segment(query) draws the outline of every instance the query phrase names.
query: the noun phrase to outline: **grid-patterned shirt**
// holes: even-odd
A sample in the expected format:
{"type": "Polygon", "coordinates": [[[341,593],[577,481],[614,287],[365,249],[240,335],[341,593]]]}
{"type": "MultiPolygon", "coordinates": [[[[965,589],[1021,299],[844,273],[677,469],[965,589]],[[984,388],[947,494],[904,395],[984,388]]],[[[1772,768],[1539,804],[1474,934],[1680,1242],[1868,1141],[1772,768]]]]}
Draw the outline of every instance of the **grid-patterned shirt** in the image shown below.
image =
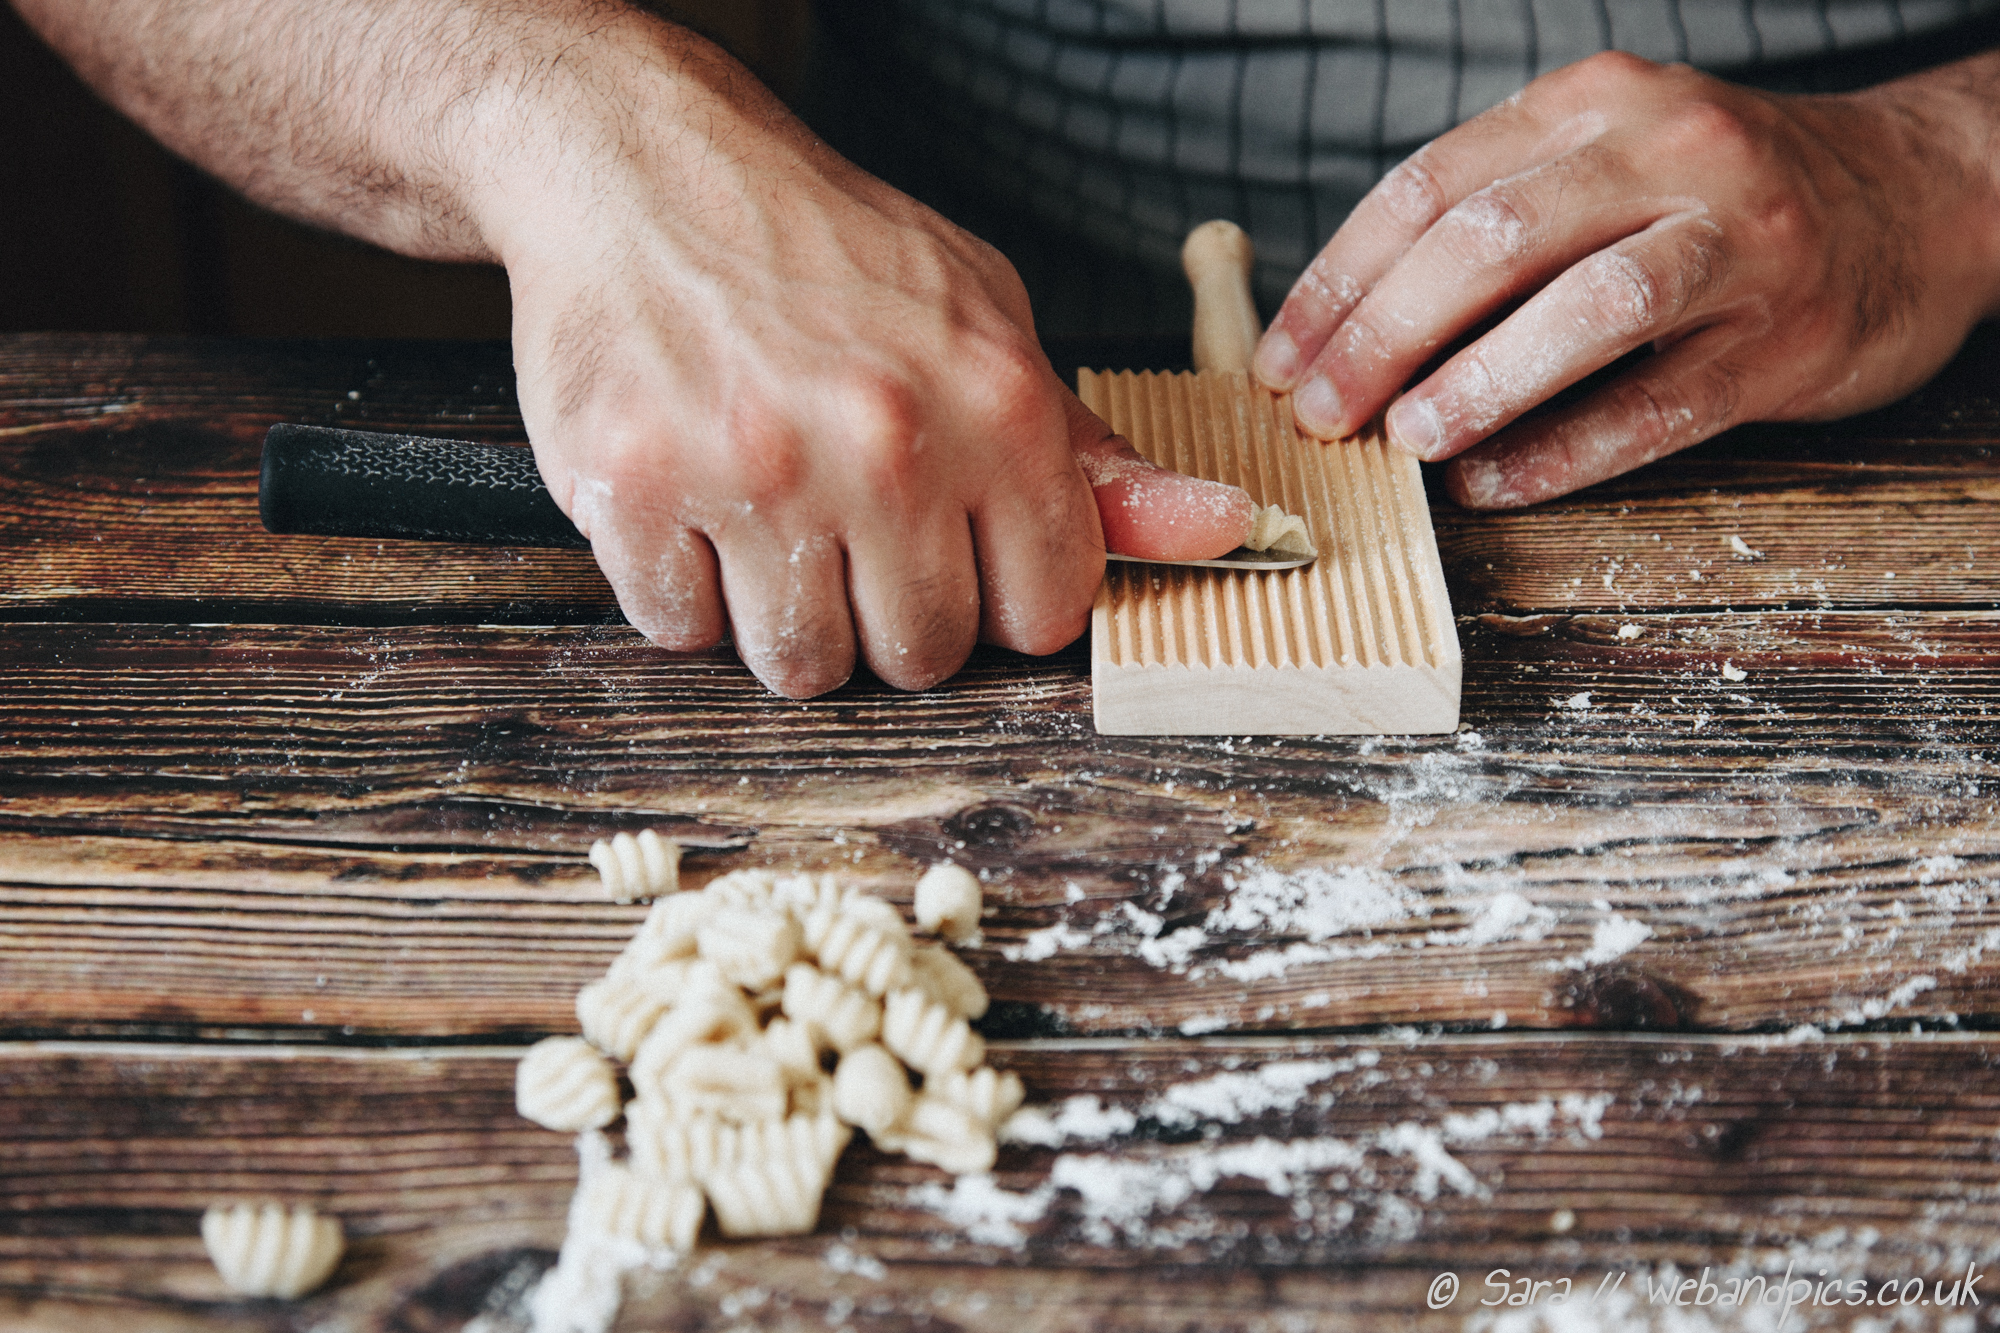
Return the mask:
{"type": "Polygon", "coordinates": [[[1606,48],[1690,64],[1767,88],[1822,89],[1862,86],[2000,41],[2000,0],[823,0],[829,73],[822,128],[841,148],[1002,248],[1024,272],[1044,332],[1143,332],[1186,327],[1176,255],[1187,229],[1210,216],[1242,223],[1257,243],[1259,299],[1270,309],[1363,193],[1390,167],[1432,137],[1508,97],[1535,76],[1606,48]]]}

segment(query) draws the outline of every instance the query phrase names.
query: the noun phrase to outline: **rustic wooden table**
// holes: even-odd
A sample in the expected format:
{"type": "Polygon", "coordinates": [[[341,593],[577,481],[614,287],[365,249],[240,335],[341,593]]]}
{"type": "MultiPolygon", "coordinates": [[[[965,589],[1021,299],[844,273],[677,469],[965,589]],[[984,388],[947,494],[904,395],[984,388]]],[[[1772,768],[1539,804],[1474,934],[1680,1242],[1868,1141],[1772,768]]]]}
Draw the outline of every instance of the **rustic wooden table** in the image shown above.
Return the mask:
{"type": "Polygon", "coordinates": [[[1822,1302],[1924,1279],[1926,1305],[1793,1309],[1787,1327],[1994,1327],[2000,1278],[1973,1285],[1981,1307],[1934,1303],[2000,1261],[2000,764],[1994,746],[2000,701],[2000,336],[1984,331],[1940,381],[1900,406],[1842,425],[1751,430],[1530,514],[1434,512],[1465,652],[1464,730],[1445,737],[1299,740],[1100,738],[1081,645],[1045,661],[982,651],[956,680],[914,696],[863,679],[810,704],[774,699],[724,652],[669,658],[625,628],[587,555],[266,536],[254,516],[259,439],[279,419],[507,439],[519,432],[504,346],[213,342],[26,335],[0,341],[0,1325],[10,1330],[519,1330],[523,1292],[553,1259],[577,1165],[571,1141],[514,1116],[512,1061],[537,1035],[574,1030],[573,995],[608,963],[644,910],[603,901],[583,857],[593,837],[653,825],[686,841],[692,882],[741,866],[837,868],[905,903],[917,870],[946,854],[990,876],[985,943],[969,955],[998,1002],[984,1030],[1039,1104],[1070,1104],[1063,1143],[1008,1145],[984,1190],[856,1145],[843,1161],[814,1237],[711,1245],[633,1294],[624,1327],[880,1330],[1777,1327],[1698,1285],[1790,1270],[1822,1302]],[[205,1260],[196,1221],[211,1200],[262,1196],[316,1202],[344,1218],[352,1248],[328,1290],[293,1304],[232,1299],[205,1260]]]}

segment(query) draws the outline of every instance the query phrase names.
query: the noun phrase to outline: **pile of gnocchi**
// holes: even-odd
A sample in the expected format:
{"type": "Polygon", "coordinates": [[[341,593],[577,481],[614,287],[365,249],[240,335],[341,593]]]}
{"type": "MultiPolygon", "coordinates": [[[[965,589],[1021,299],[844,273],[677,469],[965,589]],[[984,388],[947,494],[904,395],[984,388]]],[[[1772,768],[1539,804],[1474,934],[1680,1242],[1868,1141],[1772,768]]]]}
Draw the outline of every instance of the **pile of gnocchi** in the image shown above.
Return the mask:
{"type": "MultiPolygon", "coordinates": [[[[591,853],[609,895],[622,901],[655,898],[645,923],[602,978],[585,987],[576,1000],[582,1036],[549,1038],[532,1047],[517,1068],[516,1100],[521,1115],[552,1129],[581,1133],[625,1121],[626,1156],[587,1174],[574,1212],[605,1234],[684,1251],[691,1247],[710,1207],[725,1237],[799,1234],[813,1231],[836,1160],[857,1128],[879,1147],[961,1174],[991,1169],[999,1126],[1024,1099],[1019,1077],[986,1067],[984,1041],[970,1026],[988,1007],[980,980],[941,942],[919,941],[895,907],[826,875],[747,870],[726,874],[697,891],[678,891],[677,850],[649,833],[601,842],[591,853]],[[618,1074],[623,1067],[634,1095],[625,1101],[618,1074]]],[[[977,936],[981,907],[980,883],[961,867],[945,864],[931,868],[915,886],[918,929],[961,944],[977,936]]]]}

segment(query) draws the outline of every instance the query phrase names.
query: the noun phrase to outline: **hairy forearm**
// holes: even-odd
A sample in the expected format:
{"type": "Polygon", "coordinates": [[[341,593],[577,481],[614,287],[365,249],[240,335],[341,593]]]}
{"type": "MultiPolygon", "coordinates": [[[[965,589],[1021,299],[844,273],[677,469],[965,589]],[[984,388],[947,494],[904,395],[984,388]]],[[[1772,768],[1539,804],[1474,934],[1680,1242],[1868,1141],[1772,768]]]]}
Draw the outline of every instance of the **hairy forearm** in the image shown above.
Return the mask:
{"type": "Polygon", "coordinates": [[[704,40],[615,0],[326,0],[308,6],[268,0],[13,0],[26,18],[99,92],[178,153],[274,210],[423,258],[473,260],[504,259],[504,229],[529,197],[588,193],[588,166],[638,152],[642,125],[646,152],[684,150],[693,169],[721,128],[744,116],[759,123],[783,119],[783,112],[737,64],[704,40]]]}

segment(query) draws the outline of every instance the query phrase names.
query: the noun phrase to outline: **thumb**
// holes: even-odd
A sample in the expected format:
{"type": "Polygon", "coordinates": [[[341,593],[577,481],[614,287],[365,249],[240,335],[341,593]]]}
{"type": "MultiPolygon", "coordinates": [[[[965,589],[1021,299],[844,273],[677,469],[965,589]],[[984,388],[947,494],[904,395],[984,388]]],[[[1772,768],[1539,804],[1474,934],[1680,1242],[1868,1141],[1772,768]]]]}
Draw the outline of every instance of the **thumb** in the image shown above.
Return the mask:
{"type": "Polygon", "coordinates": [[[1158,560],[1195,560],[1216,558],[1240,545],[1249,531],[1255,506],[1242,488],[1188,476],[1151,464],[1073,394],[1065,394],[1072,451],[1093,492],[1103,528],[1106,551],[1158,560]]]}

